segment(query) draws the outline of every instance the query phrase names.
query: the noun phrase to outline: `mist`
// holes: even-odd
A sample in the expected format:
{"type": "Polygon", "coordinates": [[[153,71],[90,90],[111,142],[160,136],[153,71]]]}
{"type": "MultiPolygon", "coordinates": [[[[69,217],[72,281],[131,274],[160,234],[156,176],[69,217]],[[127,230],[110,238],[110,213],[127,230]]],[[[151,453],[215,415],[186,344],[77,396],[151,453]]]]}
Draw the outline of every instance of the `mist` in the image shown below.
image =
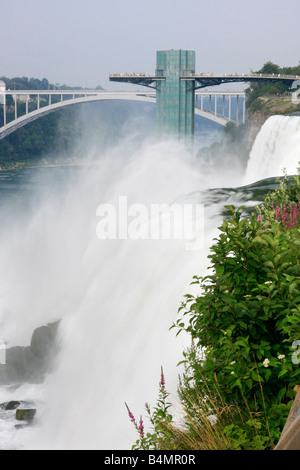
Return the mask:
{"type": "MultiPolygon", "coordinates": [[[[218,213],[218,204],[205,215],[203,252],[187,251],[183,240],[99,240],[96,235],[97,219],[96,213],[98,205],[109,203],[116,206],[120,195],[127,196],[129,204],[171,204],[189,199],[201,204],[201,195],[206,189],[224,182],[224,177],[212,172],[209,178],[200,171],[199,160],[178,141],[158,141],[146,132],[153,120],[151,111],[139,120],[135,112],[114,131],[99,117],[93,121],[90,110],[82,108],[77,118],[83,123],[81,138],[74,143],[74,153],[85,157],[83,164],[22,170],[21,175],[28,190],[15,204],[13,212],[2,210],[6,223],[1,232],[0,263],[0,311],[1,333],[9,347],[16,345],[28,346],[34,328],[59,320],[58,341],[59,351],[53,370],[42,384],[30,389],[25,385],[15,391],[13,396],[29,396],[39,402],[39,421],[29,434],[24,433],[22,445],[28,448],[74,449],[83,448],[130,448],[134,435],[124,404],[124,400],[142,414],[146,400],[153,404],[156,398],[160,366],[164,367],[169,390],[176,397],[178,367],[183,348],[189,343],[187,338],[178,338],[168,330],[176,319],[181,300],[188,290],[193,275],[207,266],[206,252],[216,225],[211,215],[218,213]],[[118,422],[118,437],[115,436],[115,422],[118,422]],[[103,130],[95,134],[95,127],[103,130]],[[93,127],[94,137],[90,138],[93,127]]],[[[7,392],[2,390],[0,396],[4,400],[7,392]]],[[[231,168],[227,177],[233,177],[231,168]]]]}

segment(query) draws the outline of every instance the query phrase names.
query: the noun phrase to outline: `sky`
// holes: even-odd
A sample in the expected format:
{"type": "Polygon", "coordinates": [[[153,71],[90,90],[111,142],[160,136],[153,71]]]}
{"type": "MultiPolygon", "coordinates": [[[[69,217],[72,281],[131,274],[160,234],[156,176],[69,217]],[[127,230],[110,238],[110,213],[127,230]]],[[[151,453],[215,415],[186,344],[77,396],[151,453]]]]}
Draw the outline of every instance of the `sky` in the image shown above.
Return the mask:
{"type": "Polygon", "coordinates": [[[109,73],[120,72],[155,73],[156,51],[164,49],[187,49],[196,51],[196,72],[231,73],[245,73],[259,69],[269,60],[281,66],[296,66],[300,60],[299,34],[300,14],[300,0],[251,0],[153,0],[149,2],[137,0],[0,0],[0,76],[12,77],[23,76],[48,79],[50,83],[93,88],[99,85],[108,90],[123,89],[131,86],[109,82],[109,73]]]}

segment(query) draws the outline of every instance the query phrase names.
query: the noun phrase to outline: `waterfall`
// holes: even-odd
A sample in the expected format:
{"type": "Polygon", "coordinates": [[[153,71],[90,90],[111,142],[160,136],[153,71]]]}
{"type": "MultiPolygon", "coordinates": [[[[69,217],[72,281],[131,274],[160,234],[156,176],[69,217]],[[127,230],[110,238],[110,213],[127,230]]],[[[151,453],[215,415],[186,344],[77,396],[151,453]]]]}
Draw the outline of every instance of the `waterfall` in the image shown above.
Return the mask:
{"type": "MultiPolygon", "coordinates": [[[[59,336],[60,351],[55,369],[40,386],[20,387],[9,399],[29,398],[36,394],[43,404],[38,411],[36,425],[29,430],[18,430],[16,439],[23,439],[23,447],[31,449],[130,449],[137,437],[128,416],[124,402],[128,403],[135,416],[145,415],[145,402],[155,407],[161,366],[165,371],[167,389],[171,392],[171,400],[176,404],[177,364],[182,358],[182,351],[189,343],[189,339],[169,330],[177,315],[184,294],[193,292],[191,283],[193,275],[205,275],[208,263],[207,254],[216,234],[222,207],[229,202],[240,206],[236,191],[209,193],[210,188],[237,186],[243,177],[229,168],[227,174],[213,169],[211,174],[203,174],[203,166],[180,145],[170,143],[146,144],[137,150],[123,153],[120,147],[100,156],[97,165],[82,167],[75,179],[63,185],[63,190],[54,191],[57,173],[53,170],[53,182],[40,182],[34,196],[34,208],[28,216],[19,217],[2,230],[0,242],[0,316],[1,334],[12,345],[28,344],[33,328],[60,319],[59,336]],[[96,235],[98,204],[109,204],[117,208],[119,196],[127,196],[129,204],[173,203],[181,199],[205,204],[203,247],[197,251],[188,251],[183,240],[148,240],[118,239],[100,240],[96,235]]],[[[289,174],[296,171],[300,147],[300,118],[275,116],[266,122],[254,143],[245,177],[245,185],[266,177],[281,175],[281,168],[286,167],[289,174]]],[[[8,398],[0,389],[0,401],[8,398]]],[[[12,446],[21,446],[19,441],[12,446]]]]}
{"type": "MultiPolygon", "coordinates": [[[[30,335],[35,327],[60,319],[59,340],[61,349],[54,372],[47,377],[38,398],[45,402],[45,411],[39,412],[35,435],[26,442],[26,447],[58,449],[129,449],[136,438],[135,431],[127,415],[125,400],[137,416],[145,413],[145,403],[156,404],[161,365],[165,371],[167,386],[175,400],[178,372],[177,364],[182,358],[182,351],[188,339],[169,330],[177,315],[184,294],[192,292],[191,277],[205,269],[207,262],[206,255],[215,227],[212,210],[205,217],[205,237],[202,251],[187,251],[184,240],[153,240],[115,239],[101,240],[96,236],[97,208],[100,204],[110,204],[117,208],[120,196],[126,196],[129,204],[172,204],[188,196],[193,199],[193,192],[204,191],[211,182],[211,178],[204,178],[197,169],[197,160],[176,143],[146,144],[145,146],[124,156],[121,149],[99,157],[98,164],[81,168],[75,180],[56,193],[52,184],[40,182],[41,189],[35,197],[35,211],[24,220],[15,221],[16,228],[4,234],[0,248],[0,313],[3,326],[2,333],[10,344],[25,345],[30,341],[30,335]]],[[[213,179],[216,186],[221,183],[221,179],[213,179]]],[[[23,393],[18,389],[15,396],[23,393]]]]}
{"type": "Polygon", "coordinates": [[[297,173],[297,169],[300,161],[300,117],[296,116],[280,116],[271,117],[265,122],[257,136],[251,151],[249,160],[245,175],[244,184],[249,184],[265,178],[272,177],[283,176],[283,169],[286,169],[287,174],[291,175],[297,173]]]}

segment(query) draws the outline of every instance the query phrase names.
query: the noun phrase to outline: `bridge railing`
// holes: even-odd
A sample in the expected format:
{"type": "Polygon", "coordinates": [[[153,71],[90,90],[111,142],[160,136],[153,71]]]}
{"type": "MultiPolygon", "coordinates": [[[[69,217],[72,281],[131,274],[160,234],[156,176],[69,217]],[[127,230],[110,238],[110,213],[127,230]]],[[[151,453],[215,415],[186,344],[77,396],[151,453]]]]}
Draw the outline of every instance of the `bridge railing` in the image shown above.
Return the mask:
{"type": "MultiPolygon", "coordinates": [[[[127,77],[148,78],[154,78],[156,77],[154,74],[140,73],[112,73],[108,75],[110,76],[108,77],[127,77]]],[[[162,77],[157,77],[159,78],[161,78],[162,77]]]]}
{"type": "Polygon", "coordinates": [[[0,105],[0,139],[3,138],[3,132],[6,132],[8,126],[10,127],[22,119],[23,123],[25,118],[28,120],[35,115],[35,119],[37,114],[41,115],[69,104],[76,104],[91,101],[111,99],[130,99],[135,97],[142,100],[155,100],[156,95],[155,91],[117,91],[95,90],[90,89],[82,90],[75,89],[63,90],[58,90],[1,90],[0,95],[4,98],[0,105]],[[12,101],[7,100],[8,96],[12,97],[12,101]]]}
{"type": "MultiPolygon", "coordinates": [[[[2,92],[5,98],[1,106],[0,105],[2,117],[0,124],[0,140],[4,136],[13,131],[13,127],[16,128],[31,120],[66,105],[80,102],[110,99],[140,99],[144,101],[154,101],[156,97],[156,90],[120,91],[92,90],[72,90],[6,90],[2,92]],[[13,101],[5,100],[8,96],[12,97],[13,101]]],[[[200,107],[196,105],[198,109],[208,115],[231,120],[238,122],[239,118],[231,119],[230,110],[228,119],[225,113],[225,105],[223,101],[223,113],[217,107],[217,98],[223,96],[223,100],[227,97],[229,101],[229,107],[231,110],[231,98],[242,98],[245,102],[245,93],[232,91],[211,91],[195,91],[196,100],[205,99],[208,95],[210,102],[209,110],[204,108],[203,101],[200,107]],[[211,103],[214,99],[214,107],[211,103]]],[[[243,115],[243,123],[245,119],[245,106],[242,111],[243,115]]]]}
{"type": "Polygon", "coordinates": [[[204,77],[211,78],[209,77],[216,78],[235,78],[233,77],[240,78],[238,77],[245,78],[255,78],[274,79],[278,78],[279,79],[285,79],[296,80],[300,79],[300,75],[277,74],[271,73],[273,74],[251,73],[252,74],[247,73],[221,74],[207,73],[203,73],[195,74],[197,73],[193,73],[189,76],[194,77],[204,77]]]}
{"type": "MultiPolygon", "coordinates": [[[[227,122],[232,121],[236,123],[236,124],[245,123],[246,119],[246,94],[242,91],[224,91],[210,92],[206,90],[201,90],[203,91],[196,90],[195,95],[195,105],[197,109],[206,114],[207,113],[213,114],[215,117],[227,122]]],[[[224,122],[222,122],[223,126],[224,122]]]]}
{"type": "MultiPolygon", "coordinates": [[[[191,73],[180,78],[199,78],[197,77],[206,78],[241,78],[245,79],[247,78],[251,79],[255,78],[272,79],[279,79],[300,80],[300,75],[277,74],[271,73],[273,74],[253,73],[238,73],[230,74],[226,73],[222,74],[210,73],[191,73]]],[[[164,78],[164,75],[160,76],[155,76],[154,74],[136,73],[113,73],[109,74],[109,78],[152,78],[153,80],[160,79],[164,78]]]]}

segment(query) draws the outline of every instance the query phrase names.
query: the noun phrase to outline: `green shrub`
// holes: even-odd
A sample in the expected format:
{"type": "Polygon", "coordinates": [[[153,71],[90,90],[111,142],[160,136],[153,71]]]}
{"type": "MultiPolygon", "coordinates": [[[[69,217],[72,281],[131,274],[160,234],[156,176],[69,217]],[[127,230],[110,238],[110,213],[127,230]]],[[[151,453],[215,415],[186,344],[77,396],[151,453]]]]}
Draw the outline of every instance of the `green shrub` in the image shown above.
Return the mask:
{"type": "Polygon", "coordinates": [[[243,217],[243,209],[226,206],[229,216],[219,228],[220,234],[211,248],[209,257],[212,273],[204,277],[194,276],[193,284],[199,284],[200,295],[196,296],[187,294],[179,310],[181,318],[172,326],[191,335],[192,343],[190,348],[182,353],[186,371],[180,379],[179,395],[185,414],[181,428],[176,426],[166,404],[167,395],[160,393],[158,404],[152,416],[148,405],[147,409],[154,431],[138,441],[135,448],[171,449],[273,449],[280,437],[294,397],[293,388],[300,383],[300,370],[297,347],[300,341],[300,213],[299,209],[300,181],[299,174],[291,179],[285,176],[276,190],[268,195],[264,202],[249,218],[243,217]],[[212,415],[217,419],[213,425],[209,419],[212,415]]]}
{"type": "Polygon", "coordinates": [[[299,174],[291,180],[286,176],[277,190],[267,196],[265,203],[248,219],[242,217],[243,208],[236,209],[232,206],[226,206],[232,218],[224,221],[219,229],[221,233],[211,249],[210,260],[213,273],[203,278],[194,277],[194,282],[200,285],[201,295],[195,297],[188,295],[180,309],[184,316],[175,323],[179,330],[185,330],[191,334],[194,346],[185,353],[188,375],[198,389],[208,386],[211,391],[217,386],[222,399],[227,403],[233,403],[239,407],[247,406],[252,413],[261,419],[261,434],[265,434],[266,448],[271,448],[280,435],[293,398],[293,387],[300,382],[300,368],[295,357],[295,342],[300,341],[300,247],[299,230],[300,214],[299,208],[300,180],[299,174]],[[204,357],[198,357],[200,351],[204,357]]]}

